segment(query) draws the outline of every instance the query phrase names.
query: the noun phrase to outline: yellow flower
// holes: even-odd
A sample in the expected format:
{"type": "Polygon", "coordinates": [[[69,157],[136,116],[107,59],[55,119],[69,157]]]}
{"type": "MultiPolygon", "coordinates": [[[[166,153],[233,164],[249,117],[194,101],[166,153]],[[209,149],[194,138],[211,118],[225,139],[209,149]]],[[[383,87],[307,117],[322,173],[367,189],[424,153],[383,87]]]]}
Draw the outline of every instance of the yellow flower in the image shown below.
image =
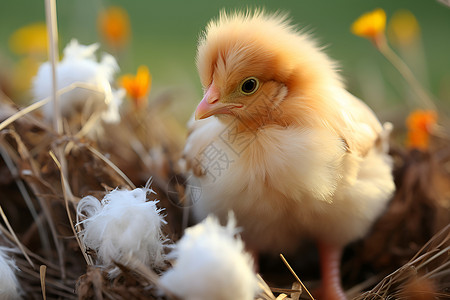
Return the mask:
{"type": "Polygon", "coordinates": [[[406,10],[399,10],[394,14],[389,23],[388,28],[388,32],[392,42],[399,45],[407,46],[411,44],[419,37],[420,33],[420,28],[416,18],[410,11],[406,10]]]}
{"type": "Polygon", "coordinates": [[[134,104],[136,108],[142,107],[147,101],[147,96],[149,92],[151,84],[151,75],[148,68],[142,65],[138,68],[136,76],[129,74],[125,75],[120,78],[120,83],[123,88],[127,91],[128,96],[132,99],[134,104]]]}
{"type": "Polygon", "coordinates": [[[11,51],[15,53],[20,55],[25,54],[30,55],[42,55],[42,56],[47,54],[47,46],[48,40],[47,36],[46,23],[34,23],[20,28],[13,33],[10,38],[9,44],[11,51]]]}
{"type": "Polygon", "coordinates": [[[429,145],[430,131],[431,133],[432,127],[436,124],[438,116],[436,112],[432,110],[416,110],[409,115],[406,121],[408,131],[407,140],[407,145],[409,148],[413,148],[421,150],[425,150],[428,149],[429,145]]]}
{"type": "Polygon", "coordinates": [[[352,33],[358,36],[364,37],[376,41],[381,36],[383,36],[386,24],[386,12],[382,9],[378,8],[373,11],[366,13],[361,16],[352,24],[351,29],[352,33]]]}
{"type": "Polygon", "coordinates": [[[98,19],[98,29],[101,34],[110,45],[117,48],[123,46],[128,42],[130,34],[130,23],[129,19],[128,14],[123,8],[116,6],[112,6],[107,9],[101,12],[100,13],[98,19]]]}

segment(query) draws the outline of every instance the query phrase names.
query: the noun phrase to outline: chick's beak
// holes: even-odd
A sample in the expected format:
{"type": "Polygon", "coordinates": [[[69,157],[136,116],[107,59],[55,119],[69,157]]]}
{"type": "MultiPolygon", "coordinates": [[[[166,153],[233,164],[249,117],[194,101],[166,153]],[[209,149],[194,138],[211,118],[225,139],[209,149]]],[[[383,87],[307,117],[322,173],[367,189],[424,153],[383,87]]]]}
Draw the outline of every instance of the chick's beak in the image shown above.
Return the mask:
{"type": "Polygon", "coordinates": [[[220,93],[218,89],[213,82],[209,87],[205,93],[203,98],[196,108],[195,115],[195,120],[199,120],[218,114],[232,114],[231,110],[234,108],[240,108],[244,105],[236,103],[223,103],[219,101],[220,93]]]}

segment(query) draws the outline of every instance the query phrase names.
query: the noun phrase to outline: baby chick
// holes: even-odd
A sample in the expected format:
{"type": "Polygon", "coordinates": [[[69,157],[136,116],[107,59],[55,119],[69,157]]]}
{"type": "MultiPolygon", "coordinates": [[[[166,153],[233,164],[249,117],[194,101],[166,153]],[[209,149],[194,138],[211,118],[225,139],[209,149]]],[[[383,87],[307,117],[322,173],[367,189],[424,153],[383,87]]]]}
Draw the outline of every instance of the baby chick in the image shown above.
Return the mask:
{"type": "Polygon", "coordinates": [[[394,190],[390,158],[387,153],[390,124],[383,127],[374,114],[364,103],[346,91],[335,64],[308,35],[295,30],[284,16],[256,12],[250,13],[221,14],[219,18],[209,23],[198,44],[197,65],[205,95],[196,110],[184,151],[185,164],[192,171],[191,184],[200,186],[194,194],[194,214],[199,221],[211,212],[225,219],[231,209],[243,230],[242,236],[248,248],[255,252],[285,253],[295,250],[304,236],[317,241],[321,262],[323,299],[346,299],[341,286],[339,269],[342,250],[348,243],[364,236],[384,209],[394,190]]]}

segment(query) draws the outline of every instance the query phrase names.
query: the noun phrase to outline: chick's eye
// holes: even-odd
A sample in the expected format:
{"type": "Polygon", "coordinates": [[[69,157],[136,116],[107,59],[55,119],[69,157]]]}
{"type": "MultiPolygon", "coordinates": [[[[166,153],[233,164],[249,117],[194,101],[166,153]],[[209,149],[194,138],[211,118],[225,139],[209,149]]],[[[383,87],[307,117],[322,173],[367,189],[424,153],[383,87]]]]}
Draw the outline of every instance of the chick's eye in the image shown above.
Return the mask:
{"type": "Polygon", "coordinates": [[[246,79],[241,83],[240,88],[241,93],[245,94],[246,95],[250,95],[256,92],[259,86],[259,81],[257,78],[253,77],[250,77],[246,79]]]}

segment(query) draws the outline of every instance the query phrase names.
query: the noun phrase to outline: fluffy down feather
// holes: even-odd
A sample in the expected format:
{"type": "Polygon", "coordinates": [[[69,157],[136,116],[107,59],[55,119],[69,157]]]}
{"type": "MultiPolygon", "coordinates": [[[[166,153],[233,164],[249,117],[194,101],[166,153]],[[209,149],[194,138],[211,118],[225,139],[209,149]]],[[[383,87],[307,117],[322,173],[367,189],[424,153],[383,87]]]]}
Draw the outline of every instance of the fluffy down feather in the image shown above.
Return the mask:
{"type": "Polygon", "coordinates": [[[16,272],[18,269],[13,259],[7,255],[8,249],[4,247],[0,247],[0,299],[8,300],[12,300],[21,299],[20,292],[21,290],[16,276],[16,272]]]}
{"type": "MultiPolygon", "coordinates": [[[[100,62],[97,62],[95,53],[100,45],[94,44],[87,46],[81,45],[74,39],[68,44],[64,50],[64,57],[58,64],[56,69],[57,79],[57,90],[78,82],[90,84],[96,88],[98,92],[82,89],[75,89],[60,96],[60,104],[63,115],[68,116],[77,110],[88,109],[98,109],[103,111],[102,116],[103,120],[107,122],[116,122],[120,120],[119,107],[125,94],[124,90],[115,90],[111,88],[111,82],[114,74],[119,69],[115,58],[109,54],[104,53],[100,62]]],[[[32,90],[35,101],[51,96],[51,66],[49,62],[45,62],[40,67],[36,76],[33,80],[33,86],[32,90]]],[[[49,120],[53,115],[53,107],[51,103],[44,106],[43,110],[45,115],[49,120]]]]}
{"type": "Polygon", "coordinates": [[[253,300],[259,289],[256,276],[253,270],[253,262],[250,255],[244,251],[244,245],[240,238],[236,237],[235,219],[231,216],[226,227],[222,227],[214,216],[210,216],[202,223],[187,229],[183,237],[177,244],[174,251],[170,255],[176,259],[174,267],[166,272],[161,279],[161,284],[176,295],[185,300],[204,300],[208,299],[223,300],[253,300]]]}
{"type": "MultiPolygon", "coordinates": [[[[132,267],[134,261],[156,268],[163,266],[165,257],[164,250],[165,239],[161,230],[161,226],[166,223],[161,215],[161,210],[156,207],[157,201],[147,201],[147,194],[154,192],[146,187],[133,190],[115,190],[107,194],[101,202],[91,196],[84,197],[78,204],[77,211],[78,224],[82,224],[84,228],[80,233],[81,240],[87,247],[96,251],[98,263],[108,268],[116,261],[132,267]]],[[[109,274],[113,276],[118,272],[116,268],[109,274]]]]}

